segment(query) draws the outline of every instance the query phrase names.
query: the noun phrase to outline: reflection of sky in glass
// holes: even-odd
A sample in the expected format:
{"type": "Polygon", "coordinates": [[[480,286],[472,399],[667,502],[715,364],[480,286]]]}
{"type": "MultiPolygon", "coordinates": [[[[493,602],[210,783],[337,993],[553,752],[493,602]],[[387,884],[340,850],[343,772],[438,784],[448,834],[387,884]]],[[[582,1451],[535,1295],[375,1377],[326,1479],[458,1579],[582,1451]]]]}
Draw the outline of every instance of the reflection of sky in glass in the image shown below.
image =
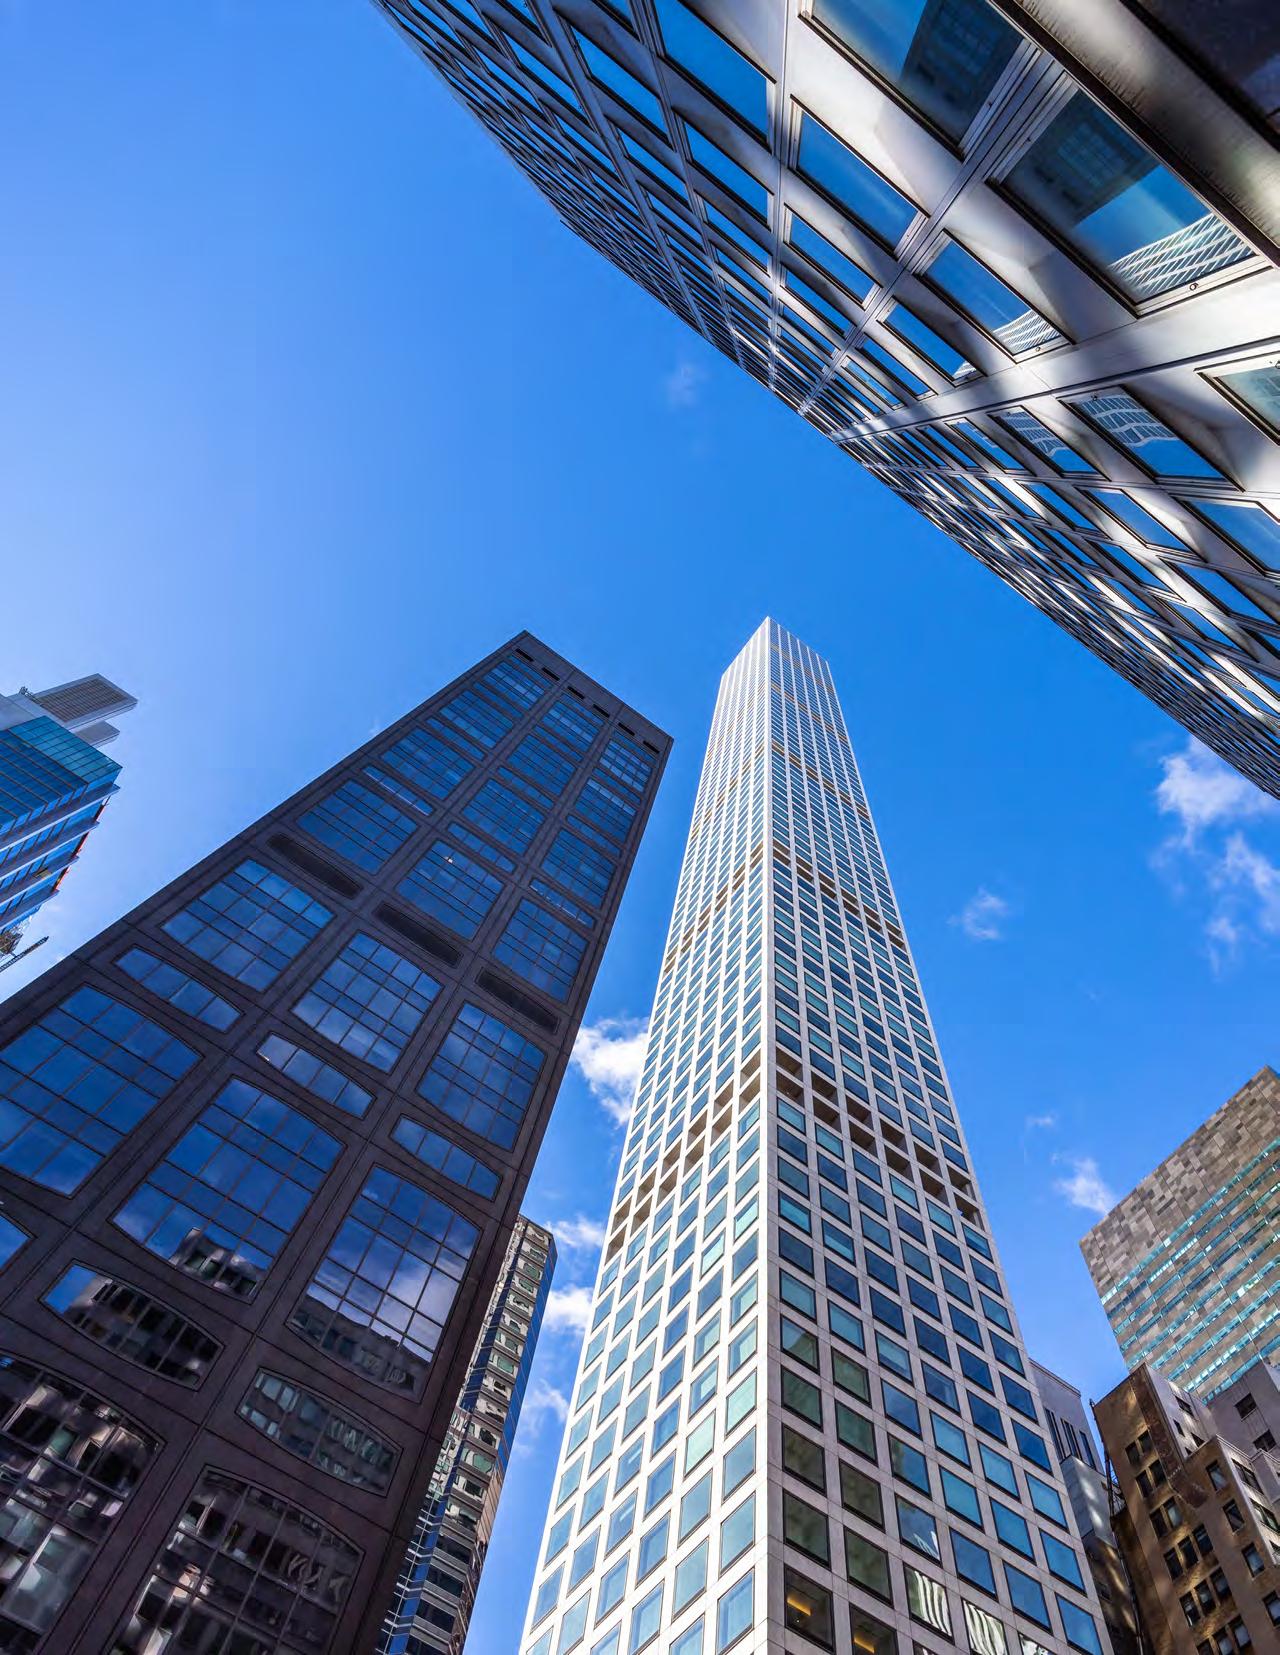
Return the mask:
{"type": "Polygon", "coordinates": [[[676,0],[656,0],[656,8],[664,42],[669,56],[761,133],[767,129],[767,83],[764,76],[718,33],[676,0]]]}
{"type": "Polygon", "coordinates": [[[818,231],[797,215],[792,214],[789,241],[822,270],[859,299],[864,299],[874,284],[872,280],[856,263],[818,231]]]}
{"type": "Polygon", "coordinates": [[[1017,436],[1044,455],[1056,468],[1065,472],[1092,472],[1096,469],[1074,451],[1053,431],[1025,409],[1011,408],[998,418],[1006,426],[1017,436]]]}
{"type": "Polygon", "coordinates": [[[859,219],[891,243],[896,243],[916,215],[913,205],[832,133],[806,113],[802,121],[798,163],[800,170],[847,208],[859,219]]]}
{"type": "Polygon", "coordinates": [[[1173,476],[1219,477],[1220,472],[1146,409],[1125,393],[1111,392],[1081,400],[1075,405],[1083,415],[1099,427],[1118,444],[1137,457],[1141,463],[1156,475],[1173,476]]]}
{"type": "Polygon", "coordinates": [[[1195,502],[1197,509],[1204,515],[1225,535],[1272,567],[1280,563],[1280,522],[1261,506],[1248,502],[1202,499],[1195,502]]]}
{"type": "Polygon", "coordinates": [[[1280,432],[1280,366],[1264,366],[1256,368],[1227,372],[1217,375],[1218,380],[1256,415],[1280,432]]]}
{"type": "Polygon", "coordinates": [[[962,355],[912,312],[898,304],[889,314],[888,325],[905,339],[927,359],[951,377],[969,366],[962,355]]]}
{"type": "Polygon", "coordinates": [[[1001,340],[1011,352],[1016,353],[1061,338],[1055,329],[979,261],[955,242],[950,242],[928,268],[928,279],[940,288],[962,309],[1001,340]]]}

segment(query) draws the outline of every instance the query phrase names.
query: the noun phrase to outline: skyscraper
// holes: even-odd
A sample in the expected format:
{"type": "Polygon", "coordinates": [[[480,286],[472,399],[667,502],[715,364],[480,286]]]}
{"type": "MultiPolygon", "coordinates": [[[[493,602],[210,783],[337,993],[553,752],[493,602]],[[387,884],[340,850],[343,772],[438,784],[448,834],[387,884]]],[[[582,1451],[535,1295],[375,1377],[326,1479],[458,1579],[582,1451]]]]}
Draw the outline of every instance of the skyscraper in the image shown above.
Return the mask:
{"type": "Polygon", "coordinates": [[[207,857],[0,1008],[0,1427],[7,1470],[0,1519],[0,1645],[26,1655],[152,1655],[160,1646],[367,1655],[375,1647],[515,1224],[520,1201],[664,763],[667,738],[535,638],[523,633],[207,857]]]}
{"type": "Polygon", "coordinates": [[[378,1650],[383,1655],[460,1655],[487,1553],[555,1265],[554,1237],[522,1215],[517,1221],[420,1518],[419,1531],[409,1552],[378,1650]]]}
{"type": "Polygon", "coordinates": [[[100,676],[94,675],[38,692],[23,689],[12,695],[0,695],[0,961],[17,951],[23,926],[55,893],[115,790],[120,766],[99,751],[119,734],[109,719],[136,707],[136,700],[100,676]]]}
{"type": "Polygon", "coordinates": [[[765,621],[723,676],[684,857],[649,1032],[522,1643],[523,1655],[636,1655],[644,1648],[679,1655],[806,1647],[788,1633],[843,1655],[969,1649],[988,1655],[1102,1651],[1097,1606],[891,886],[827,663],[774,623],[765,621]]]}
{"type": "Polygon", "coordinates": [[[1231,7],[1229,27],[1205,9],[1134,0],[933,0],[891,6],[864,0],[377,0],[400,34],[432,65],[572,228],[716,347],[1261,786],[1280,795],[1280,519],[1280,377],[1274,350],[1279,173],[1262,62],[1274,54],[1275,32],[1261,3],[1231,7]],[[1272,44],[1220,45],[1198,62],[1186,43],[1202,32],[1272,44]]]}
{"type": "Polygon", "coordinates": [[[1275,1362],[1280,1351],[1280,1079],[1270,1067],[1262,1069],[1086,1234],[1080,1247],[1128,1369],[1148,1363],[1181,1389],[1207,1399],[1231,1384],[1256,1360],[1275,1362]]]}

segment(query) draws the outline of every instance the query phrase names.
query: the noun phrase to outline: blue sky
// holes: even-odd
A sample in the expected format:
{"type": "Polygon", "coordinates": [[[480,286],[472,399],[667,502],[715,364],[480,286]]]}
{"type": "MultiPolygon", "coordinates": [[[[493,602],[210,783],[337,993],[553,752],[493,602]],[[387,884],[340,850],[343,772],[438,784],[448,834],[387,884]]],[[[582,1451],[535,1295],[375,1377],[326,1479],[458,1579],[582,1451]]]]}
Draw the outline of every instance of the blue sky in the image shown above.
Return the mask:
{"type": "MultiPolygon", "coordinates": [[[[672,732],[677,745],[588,1016],[596,1035],[564,1088],[526,1206],[566,1243],[533,1391],[468,1655],[505,1655],[515,1646],[576,1353],[576,1332],[621,1136],[601,1096],[628,1067],[627,1035],[648,1012],[718,674],[767,612],[830,658],[1031,1351],[1096,1397],[1119,1379],[1119,1360],[1075,1246],[1110,1190],[1122,1193],[1260,1066],[1273,1059],[1280,908],[1280,812],[1189,745],[1175,725],[575,239],[367,5],[351,0],[135,0],[127,7],[6,0],[0,6],[0,151],[9,157],[7,247],[0,259],[0,529],[5,547],[5,689],[103,670],[141,697],[117,746],[123,789],[48,917],[46,959],[81,941],[511,633],[526,625],[672,732]]],[[[34,973],[35,960],[0,977],[5,993],[34,973]]]]}

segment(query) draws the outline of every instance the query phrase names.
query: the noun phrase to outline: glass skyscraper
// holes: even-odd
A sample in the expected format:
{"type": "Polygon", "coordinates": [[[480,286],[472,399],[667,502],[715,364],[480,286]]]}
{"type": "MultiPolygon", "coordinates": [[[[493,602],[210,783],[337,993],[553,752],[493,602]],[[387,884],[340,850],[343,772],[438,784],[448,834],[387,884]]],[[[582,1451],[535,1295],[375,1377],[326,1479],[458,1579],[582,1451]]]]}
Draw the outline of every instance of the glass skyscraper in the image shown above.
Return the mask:
{"type": "Polygon", "coordinates": [[[392,1610],[387,1618],[378,1655],[461,1655],[485,1562],[555,1267],[556,1250],[553,1236],[522,1215],[517,1221],[420,1518],[419,1531],[407,1555],[392,1610]]]}
{"type": "Polygon", "coordinates": [[[154,1655],[167,1648],[253,1655],[372,1655],[411,1544],[666,755],[667,737],[535,638],[521,634],[201,861],[0,1007],[0,1432],[6,1475],[0,1498],[0,1648],[18,1655],[154,1655]]]}
{"type": "Polygon", "coordinates": [[[938,1655],[961,1648],[985,1655],[1101,1654],[1099,1611],[827,663],[773,622],[764,622],[723,677],[679,881],[648,1037],[521,1647],[525,1655],[699,1655],[817,1647],[848,1655],[938,1655]]]}
{"type": "Polygon", "coordinates": [[[1275,354],[1278,164],[1266,106],[1269,15],[1255,0],[1219,20],[1213,10],[1116,0],[613,0],[377,0],[385,15],[495,137],[567,224],[727,356],[1266,790],[1280,795],[1280,375],[1275,354]],[[1199,32],[1220,37],[1202,62],[1187,43],[1199,32]]]}
{"type": "Polygon", "coordinates": [[[1080,1247],[1128,1369],[1148,1364],[1179,1388],[1207,1401],[1229,1386],[1258,1360],[1280,1365],[1280,1077],[1264,1067],[1084,1236],[1080,1247]]]}

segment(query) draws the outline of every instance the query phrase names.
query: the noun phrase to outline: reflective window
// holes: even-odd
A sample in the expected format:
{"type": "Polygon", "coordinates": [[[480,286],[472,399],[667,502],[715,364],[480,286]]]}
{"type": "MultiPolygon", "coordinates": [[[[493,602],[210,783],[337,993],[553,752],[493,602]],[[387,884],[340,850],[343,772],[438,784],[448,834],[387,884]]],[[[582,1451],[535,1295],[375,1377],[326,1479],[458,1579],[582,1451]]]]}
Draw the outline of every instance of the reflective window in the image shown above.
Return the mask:
{"type": "Polygon", "coordinates": [[[341,1481],[382,1493],[388,1489],[396,1460],[394,1449],[334,1404],[277,1375],[259,1369],[237,1412],[242,1419],[289,1451],[341,1481]]]}
{"type": "Polygon", "coordinates": [[[1248,501],[1199,499],[1194,502],[1196,509],[1219,531],[1246,551],[1252,553],[1270,568],[1280,564],[1280,522],[1265,507],[1248,501]]]}
{"type": "Polygon", "coordinates": [[[299,1112],[241,1080],[231,1080],[144,1180],[114,1216],[114,1222],[148,1251],[219,1290],[244,1299],[252,1296],[338,1155],[341,1144],[299,1112]]]}
{"type": "Polygon", "coordinates": [[[404,781],[408,783],[414,795],[424,794],[436,798],[446,797],[473,768],[474,760],[462,754],[430,730],[419,727],[411,729],[380,756],[379,763],[392,769],[404,781]]]}
{"type": "Polygon", "coordinates": [[[299,827],[355,865],[371,871],[376,870],[401,847],[417,828],[417,824],[394,806],[352,778],[298,818],[299,827]]]}
{"type": "Polygon", "coordinates": [[[953,241],[947,244],[928,268],[925,279],[943,293],[1003,345],[1011,354],[1016,355],[1061,338],[1056,329],[963,247],[953,241]]]}
{"type": "Polygon", "coordinates": [[[45,1294],[42,1301],[75,1330],[102,1347],[155,1374],[189,1388],[199,1387],[222,1348],[220,1343],[167,1305],[131,1284],[78,1264],[68,1267],[45,1294]]]}
{"type": "Polygon", "coordinates": [[[496,1193],[499,1185],[499,1175],[447,1138],[407,1116],[401,1116],[393,1130],[394,1141],[445,1177],[487,1199],[491,1199],[496,1193]]]}
{"type": "Polygon", "coordinates": [[[490,748],[508,732],[516,720],[516,713],[497,707],[471,687],[463,690],[437,709],[436,715],[450,730],[450,734],[459,734],[467,744],[485,749],[490,748]]]}
{"type": "Polygon", "coordinates": [[[503,696],[518,705],[523,712],[527,710],[549,689],[549,683],[535,668],[515,656],[508,656],[494,665],[477,682],[494,693],[503,696]]]}
{"type": "Polygon", "coordinates": [[[750,127],[762,134],[768,130],[768,84],[763,74],[720,35],[678,0],[654,0],[667,55],[731,109],[750,127]]]}
{"type": "Polygon", "coordinates": [[[665,135],[666,127],[664,112],[659,98],[614,58],[600,48],[588,37],[574,28],[573,34],[592,78],[605,87],[624,104],[665,135]]]}
{"type": "Polygon", "coordinates": [[[176,1528],[156,1560],[120,1642],[123,1650],[138,1651],[166,1648],[266,1655],[281,1649],[307,1651],[320,1655],[327,1651],[361,1559],[360,1552],[305,1509],[221,1471],[206,1469],[186,1503],[176,1528]]]}
{"type": "Polygon", "coordinates": [[[1004,1567],[1011,1603],[1016,1611],[1047,1629],[1051,1624],[1043,1591],[1035,1579],[1006,1561],[1004,1567]]]}
{"type": "Polygon", "coordinates": [[[767,222],[769,216],[770,192],[760,181],[687,121],[681,121],[693,161],[759,217],[767,222]]]}
{"type": "Polygon", "coordinates": [[[921,0],[814,0],[813,16],[946,134],[959,140],[983,104],[1020,41],[1017,31],[985,0],[949,0],[944,7],[921,0]]]}
{"type": "Polygon", "coordinates": [[[0,1267],[6,1264],[30,1238],[28,1234],[8,1218],[0,1213],[0,1267]]]}
{"type": "Polygon", "coordinates": [[[596,907],[603,903],[616,868],[615,862],[589,845],[578,835],[565,828],[560,830],[543,860],[543,870],[561,883],[570,892],[596,907]]]}
{"type": "Polygon", "coordinates": [[[601,768],[640,793],[647,784],[653,772],[653,761],[633,742],[621,734],[615,734],[608,743],[600,760],[601,768]]]}
{"type": "Polygon", "coordinates": [[[752,1628],[754,1615],[753,1571],[749,1571],[720,1597],[717,1604],[715,1653],[720,1655],[752,1628]]]}
{"type": "Polygon", "coordinates": [[[586,940],[527,898],[521,901],[493,951],[493,958],[508,965],[527,981],[545,990],[559,1001],[567,1000],[586,948],[586,940]]]}
{"type": "Polygon", "coordinates": [[[479,1232],[443,1202],[411,1182],[376,1168],[335,1236],[307,1292],[288,1324],[311,1342],[381,1385],[410,1392],[419,1391],[479,1232]]]}
{"type": "Polygon", "coordinates": [[[331,912],[281,876],[248,859],[163,923],[164,931],[203,960],[252,989],[267,987],[332,918],[331,912]]]}
{"type": "Polygon", "coordinates": [[[911,345],[928,361],[951,378],[967,378],[978,372],[960,353],[910,310],[900,304],[895,304],[888,313],[886,325],[911,345]]]}
{"type": "Polygon", "coordinates": [[[1249,258],[1250,248],[1083,91],[1078,91],[1007,175],[1004,186],[1132,299],[1148,299],[1249,258]]]}
{"type": "Polygon", "coordinates": [[[710,203],[703,201],[701,205],[709,223],[727,237],[740,249],[764,269],[769,269],[770,253],[761,243],[741,229],[736,222],[710,203]]]}
{"type": "Polygon", "coordinates": [[[444,841],[436,841],[398,886],[397,891],[420,910],[439,919],[462,936],[473,936],[503,888],[502,882],[457,848],[444,841]]]}
{"type": "Polygon", "coordinates": [[[952,1631],[950,1610],[946,1589],[943,1583],[907,1565],[904,1572],[906,1582],[908,1606],[912,1618],[949,1637],[952,1631]]]}
{"type": "Polygon", "coordinates": [[[133,947],[115,961],[116,967],[162,1000],[201,1022],[219,1030],[226,1030],[238,1016],[237,1009],[198,981],[142,948],[133,947]]]}
{"type": "Polygon", "coordinates": [[[0,1166],[60,1194],[72,1193],[196,1062],[196,1053],[140,1014],[89,987],[81,987],[0,1049],[0,1166]]]}
{"type": "Polygon", "coordinates": [[[362,1116],[372,1100],[372,1094],[333,1066],[279,1035],[270,1033],[258,1046],[258,1055],[293,1081],[319,1099],[356,1116],[362,1116]]]}
{"type": "Polygon", "coordinates": [[[1073,449],[1059,436],[1028,410],[1016,407],[1007,409],[995,418],[1008,430],[1046,458],[1055,469],[1064,473],[1092,473],[1097,469],[1073,449]]]}
{"type": "Polygon", "coordinates": [[[1274,432],[1280,433],[1280,364],[1267,365],[1219,372],[1210,376],[1212,382],[1274,432]]]}
{"type": "Polygon", "coordinates": [[[1073,404],[1076,410],[1134,458],[1152,475],[1186,477],[1219,477],[1221,473],[1131,396],[1121,391],[1108,391],[1079,400],[1073,404]]]}
{"type": "Polygon", "coordinates": [[[864,161],[849,147],[805,111],[802,116],[797,167],[808,179],[846,208],[867,227],[893,246],[916,217],[916,208],[906,197],[864,161]]]}
{"type": "Polygon", "coordinates": [[[440,1111],[478,1135],[509,1149],[514,1144],[545,1057],[542,1051],[496,1017],[468,1003],[460,1011],[418,1087],[419,1093],[440,1111]]]}
{"type": "MultiPolygon", "coordinates": [[[[1153,516],[1130,495],[1119,490],[1108,489],[1083,491],[1123,523],[1139,538],[1153,545],[1174,549],[1183,549],[1183,543],[1174,532],[1153,516]]],[[[1085,521],[1084,526],[1093,527],[1085,521]]]]}
{"type": "Polygon", "coordinates": [[[383,1071],[391,1070],[439,990],[440,983],[389,947],[362,933],[356,935],[293,1007],[293,1014],[342,1049],[383,1071]]]}
{"type": "MultiPolygon", "coordinates": [[[[1102,1655],[1102,1647],[1094,1620],[1089,1614],[1059,1594],[1055,1594],[1067,1640],[1070,1645],[1088,1655],[1102,1655]]],[[[1240,1638],[1243,1633],[1238,1620],[1231,1627],[1235,1635],[1236,1648],[1240,1648],[1240,1638]]],[[[1272,1618],[1277,1618],[1273,1609],[1272,1618]]]]}
{"type": "Polygon", "coordinates": [[[835,1649],[835,1628],[833,1594],[828,1590],[787,1565],[783,1572],[784,1623],[787,1629],[795,1631],[808,1640],[827,1650],[835,1649]]]}
{"type": "Polygon", "coordinates": [[[604,720],[602,716],[591,711],[571,697],[566,696],[551,705],[538,728],[557,739],[579,756],[585,753],[603,726],[604,720]]]}
{"type": "Polygon", "coordinates": [[[568,786],[575,772],[574,763],[537,733],[527,735],[506,761],[509,768],[532,780],[543,791],[558,798],[568,786]]]}
{"type": "Polygon", "coordinates": [[[874,285],[874,280],[850,257],[797,214],[791,213],[789,242],[830,278],[860,301],[864,300],[874,285]]]}
{"type": "Polygon", "coordinates": [[[625,840],[635,818],[637,807],[633,800],[605,781],[598,772],[588,778],[574,808],[587,821],[620,843],[625,840]]]}

